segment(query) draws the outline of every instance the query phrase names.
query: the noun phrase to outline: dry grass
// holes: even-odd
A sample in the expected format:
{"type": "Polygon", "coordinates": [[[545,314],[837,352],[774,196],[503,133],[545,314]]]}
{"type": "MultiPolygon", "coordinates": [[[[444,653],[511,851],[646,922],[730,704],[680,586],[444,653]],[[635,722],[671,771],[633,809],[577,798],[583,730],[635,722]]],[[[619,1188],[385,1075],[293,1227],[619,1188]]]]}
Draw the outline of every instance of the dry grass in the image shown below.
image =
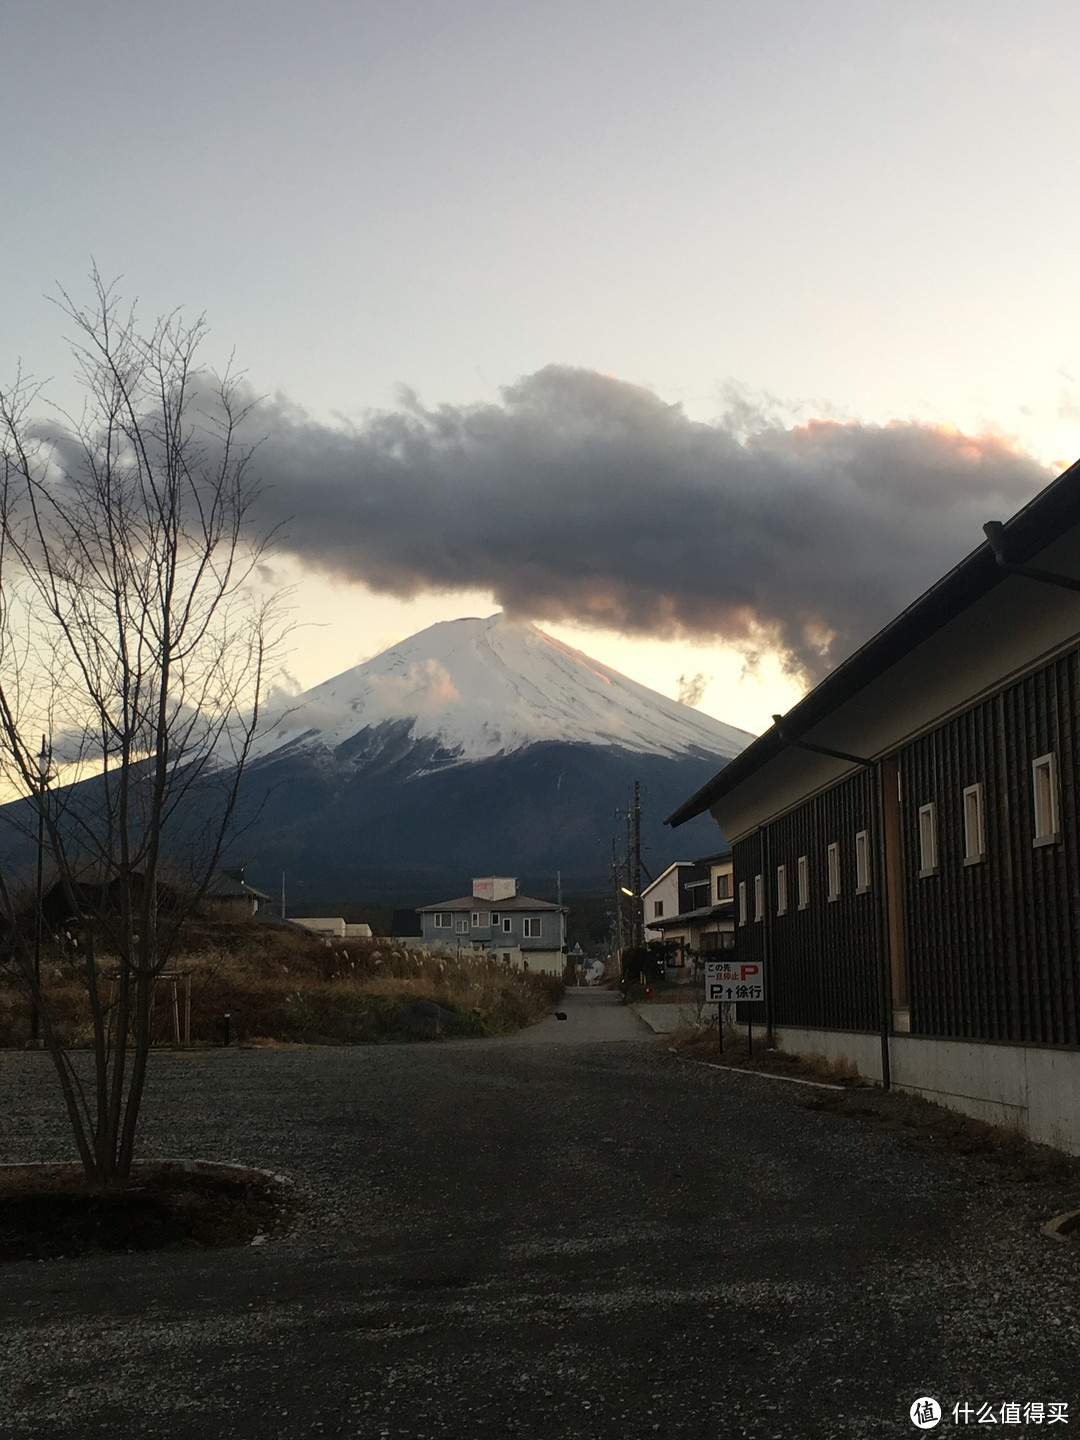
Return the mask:
{"type": "Polygon", "coordinates": [[[663,1038],[663,1044],[687,1057],[754,1071],[847,1086],[859,1086],[865,1084],[854,1065],[845,1057],[830,1062],[824,1055],[796,1055],[767,1044],[764,1031],[754,1031],[752,1052],[746,1032],[729,1026],[725,1028],[721,1052],[715,1025],[697,1026],[683,1025],[663,1038]]]}
{"type": "Polygon", "coordinates": [[[805,1102],[808,1109],[832,1111],[854,1117],[885,1130],[897,1132],[924,1146],[983,1158],[1004,1169],[1012,1179],[1028,1182],[1077,1180],[1080,1176],[1080,1159],[1032,1141],[1016,1125],[990,1124],[909,1093],[895,1090],[885,1091],[876,1085],[854,1092],[817,1092],[805,1102]]]}
{"type": "Polygon", "coordinates": [[[989,1124],[907,1092],[884,1089],[860,1076],[855,1065],[845,1056],[832,1061],[822,1054],[796,1055],[764,1047],[764,1036],[755,1037],[753,1057],[749,1056],[745,1033],[725,1030],[723,1054],[719,1053],[716,1028],[695,1028],[687,1026],[661,1038],[663,1043],[685,1057],[799,1079],[814,1080],[842,1088],[805,1092],[805,1108],[845,1115],[899,1134],[921,1146],[981,1157],[1001,1167],[1011,1178],[1027,1182],[1068,1181],[1080,1178],[1080,1159],[1030,1140],[1017,1125],[989,1124]]]}
{"type": "MultiPolygon", "coordinates": [[[[464,1017],[462,1033],[478,1035],[508,1034],[543,1017],[562,995],[561,980],[534,973],[524,974],[493,960],[406,951],[375,940],[346,940],[327,945],[321,940],[278,925],[250,922],[242,925],[202,922],[185,931],[184,945],[169,968],[191,978],[191,1039],[195,1045],[219,1043],[227,1013],[233,1043],[261,1045],[329,1043],[400,1038],[396,1015],[408,1000],[427,999],[464,1017]]],[[[44,984],[63,1041],[74,1048],[89,1045],[92,1031],[86,998],[74,960],[51,956],[43,966],[44,984]]],[[[19,986],[0,978],[0,1046],[22,1046],[29,1031],[27,999],[19,986]]],[[[154,1023],[155,1040],[168,1044],[173,1034],[172,984],[166,979],[158,984],[154,1023]]],[[[181,1017],[184,1003],[184,982],[178,987],[181,1017]]]]}

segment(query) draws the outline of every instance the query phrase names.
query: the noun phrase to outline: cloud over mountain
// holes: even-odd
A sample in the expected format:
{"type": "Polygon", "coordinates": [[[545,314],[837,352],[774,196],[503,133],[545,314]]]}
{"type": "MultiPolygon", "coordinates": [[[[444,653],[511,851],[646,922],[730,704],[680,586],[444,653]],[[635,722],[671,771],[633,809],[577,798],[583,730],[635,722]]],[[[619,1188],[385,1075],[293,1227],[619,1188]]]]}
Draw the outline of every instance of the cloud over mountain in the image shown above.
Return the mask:
{"type": "Polygon", "coordinates": [[[918,423],[875,425],[818,421],[789,429],[763,420],[748,436],[722,423],[698,423],[645,389],[588,371],[550,366],[504,389],[500,403],[426,408],[408,394],[399,408],[350,429],[321,425],[282,402],[267,402],[258,413],[267,439],[257,454],[268,513],[289,515],[286,546],[308,566],[395,595],[489,588],[508,614],[544,621],[578,621],[640,635],[724,639],[746,650],[777,649],[791,669],[814,679],[982,541],[981,523],[1011,514],[1052,478],[1047,470],[996,437],[973,437],[918,423]]]}

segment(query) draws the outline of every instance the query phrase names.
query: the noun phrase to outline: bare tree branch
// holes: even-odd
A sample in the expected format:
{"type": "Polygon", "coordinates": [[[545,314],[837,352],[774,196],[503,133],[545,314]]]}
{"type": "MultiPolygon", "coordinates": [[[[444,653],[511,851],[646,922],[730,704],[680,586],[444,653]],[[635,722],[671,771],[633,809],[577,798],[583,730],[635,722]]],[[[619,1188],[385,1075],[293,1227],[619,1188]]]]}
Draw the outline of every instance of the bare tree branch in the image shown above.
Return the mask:
{"type": "Polygon", "coordinates": [[[249,516],[257,491],[241,430],[252,409],[234,373],[215,381],[196,364],[205,322],[186,323],[177,311],[145,329],[94,269],[92,306],[83,309],[63,290],[57,303],[74,329],[73,357],[87,396],[82,416],[49,435],[30,418],[42,392],[20,374],[0,402],[0,769],[26,798],[44,833],[58,904],[81,939],[80,962],[93,1023],[96,1095],[91,1105],[63,1051],[7,884],[0,878],[4,962],[25,981],[53,1056],[83,1163],[97,1182],[118,1183],[130,1171],[150,1044],[150,1008],[154,984],[174,954],[181,925],[201,899],[221,856],[256,726],[268,650],[283,631],[276,611],[259,600],[253,578],[272,537],[254,530],[249,516]],[[42,732],[63,740],[63,759],[95,773],[81,784],[42,783],[35,742],[42,732]]]}

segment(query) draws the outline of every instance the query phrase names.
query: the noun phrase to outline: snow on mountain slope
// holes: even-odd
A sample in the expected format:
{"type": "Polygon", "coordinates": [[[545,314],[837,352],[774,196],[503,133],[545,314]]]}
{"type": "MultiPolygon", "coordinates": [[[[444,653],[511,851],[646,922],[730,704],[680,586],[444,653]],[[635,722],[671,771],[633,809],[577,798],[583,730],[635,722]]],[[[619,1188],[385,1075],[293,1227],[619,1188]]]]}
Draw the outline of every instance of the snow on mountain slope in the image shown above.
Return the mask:
{"type": "Polygon", "coordinates": [[[412,739],[431,738],[464,762],[515,751],[541,741],[583,742],[666,756],[706,753],[730,758],[741,751],[753,737],[633,681],[530,625],[510,621],[499,613],[486,619],[469,618],[437,623],[358,666],[328,680],[297,697],[286,714],[257,742],[254,753],[263,757],[287,745],[333,749],[366,727],[409,718],[412,739]]]}

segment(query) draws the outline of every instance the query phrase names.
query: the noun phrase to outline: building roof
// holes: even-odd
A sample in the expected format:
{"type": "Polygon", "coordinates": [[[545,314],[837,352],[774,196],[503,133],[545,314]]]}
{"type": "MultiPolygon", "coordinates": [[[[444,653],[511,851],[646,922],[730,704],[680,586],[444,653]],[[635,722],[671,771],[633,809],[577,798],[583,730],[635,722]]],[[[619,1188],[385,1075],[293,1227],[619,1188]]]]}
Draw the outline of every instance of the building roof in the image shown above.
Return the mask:
{"type": "Polygon", "coordinates": [[[529,897],[520,895],[497,901],[483,900],[473,895],[453,899],[417,908],[420,914],[449,911],[484,911],[502,913],[513,911],[567,911],[568,907],[529,897]]]}
{"type": "Polygon", "coordinates": [[[646,922],[646,929],[662,929],[689,922],[697,922],[714,918],[727,918],[733,916],[734,908],[734,900],[728,900],[669,917],[658,917],[646,922]]]}
{"type": "Polygon", "coordinates": [[[215,877],[208,886],[204,896],[209,899],[220,899],[238,897],[268,901],[271,897],[233,876],[223,874],[215,877]]]}
{"type": "MultiPolygon", "coordinates": [[[[782,752],[790,741],[801,737],[963,611],[1008,579],[1010,571],[999,563],[988,539],[837,667],[782,717],[784,740],[775,723],[678,808],[664,822],[675,827],[699,815],[782,752]]],[[[1010,566],[1027,564],[1067,529],[1080,523],[1080,465],[1078,461],[1039,493],[1001,528],[1001,543],[1010,566]]]]}
{"type": "MultiPolygon", "coordinates": [[[[679,872],[685,869],[693,869],[702,864],[702,861],[674,861],[655,879],[651,881],[641,892],[641,898],[647,896],[654,888],[671,875],[673,871],[679,872]]],[[[704,883],[709,883],[709,877],[705,877],[704,883]]]]}

